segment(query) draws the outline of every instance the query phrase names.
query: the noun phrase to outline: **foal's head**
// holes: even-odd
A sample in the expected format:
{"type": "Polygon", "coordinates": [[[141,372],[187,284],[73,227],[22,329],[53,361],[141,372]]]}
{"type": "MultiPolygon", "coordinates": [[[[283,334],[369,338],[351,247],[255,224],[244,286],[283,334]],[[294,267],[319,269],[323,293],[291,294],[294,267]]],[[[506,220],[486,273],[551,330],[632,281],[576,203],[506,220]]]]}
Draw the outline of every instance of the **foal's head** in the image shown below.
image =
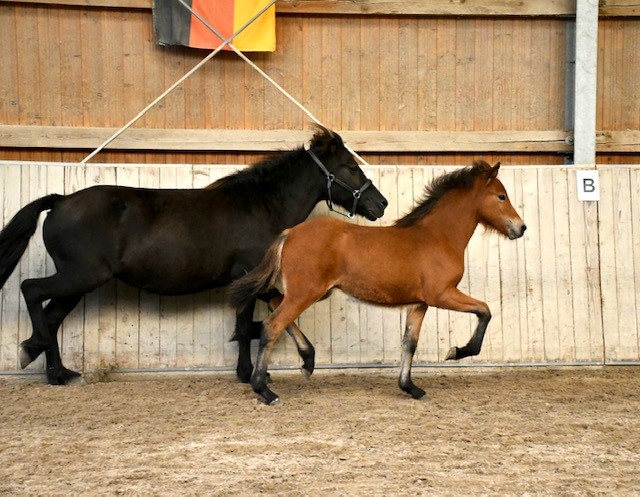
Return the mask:
{"type": "Polygon", "coordinates": [[[355,213],[363,216],[372,221],[381,217],[388,203],[386,199],[374,185],[370,183],[350,152],[346,148],[341,137],[336,133],[323,127],[319,126],[311,141],[310,149],[318,158],[330,174],[334,176],[338,181],[334,182],[330,190],[331,201],[349,210],[354,206],[354,190],[358,198],[355,213]],[[348,188],[343,187],[340,182],[344,183],[348,188]]]}
{"type": "Polygon", "coordinates": [[[522,237],[527,227],[515,210],[510,201],[506,191],[502,183],[497,177],[500,166],[499,162],[492,167],[484,161],[476,161],[473,168],[482,168],[485,172],[478,178],[476,186],[479,192],[478,203],[478,215],[480,223],[490,228],[495,230],[511,239],[522,237]]]}

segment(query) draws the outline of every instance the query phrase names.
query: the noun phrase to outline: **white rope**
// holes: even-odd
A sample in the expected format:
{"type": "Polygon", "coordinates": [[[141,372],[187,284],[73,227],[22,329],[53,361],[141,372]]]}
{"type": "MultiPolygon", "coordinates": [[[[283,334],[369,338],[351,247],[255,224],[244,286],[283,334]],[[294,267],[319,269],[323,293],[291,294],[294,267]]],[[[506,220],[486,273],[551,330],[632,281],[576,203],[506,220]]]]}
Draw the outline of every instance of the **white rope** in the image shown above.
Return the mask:
{"type": "MultiPolygon", "coordinates": [[[[232,50],[243,60],[278,90],[303,112],[311,120],[318,125],[326,128],[314,115],[280,85],[275,81],[266,73],[254,63],[231,43],[227,43],[228,47],[232,50]]],[[[206,27],[220,39],[223,40],[223,36],[198,13],[191,8],[184,0],[177,0],[188,10],[206,27]]],[[[345,148],[357,159],[364,165],[369,166],[369,164],[358,154],[346,144],[344,144],[345,148]]]]}
{"type": "Polygon", "coordinates": [[[223,38],[217,32],[216,34],[223,42],[218,47],[177,81],[132,119],[81,161],[81,164],[85,164],[101,151],[114,140],[146,114],[150,109],[163,99],[183,82],[217,54],[227,45],[231,47],[231,41],[242,32],[265,12],[275,4],[277,0],[272,0],[269,4],[262,9],[240,28],[227,39],[223,38]]]}

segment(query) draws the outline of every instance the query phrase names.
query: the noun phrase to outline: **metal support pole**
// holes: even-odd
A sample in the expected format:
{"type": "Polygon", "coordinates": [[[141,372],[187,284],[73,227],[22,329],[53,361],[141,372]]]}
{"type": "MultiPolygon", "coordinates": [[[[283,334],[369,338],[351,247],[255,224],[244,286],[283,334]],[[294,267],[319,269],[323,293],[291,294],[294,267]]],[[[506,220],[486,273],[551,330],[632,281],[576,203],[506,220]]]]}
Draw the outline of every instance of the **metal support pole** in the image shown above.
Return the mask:
{"type": "Polygon", "coordinates": [[[577,0],[576,24],[575,79],[574,106],[574,164],[581,165],[595,165],[596,153],[596,107],[597,73],[598,27],[598,0],[577,0]]]}

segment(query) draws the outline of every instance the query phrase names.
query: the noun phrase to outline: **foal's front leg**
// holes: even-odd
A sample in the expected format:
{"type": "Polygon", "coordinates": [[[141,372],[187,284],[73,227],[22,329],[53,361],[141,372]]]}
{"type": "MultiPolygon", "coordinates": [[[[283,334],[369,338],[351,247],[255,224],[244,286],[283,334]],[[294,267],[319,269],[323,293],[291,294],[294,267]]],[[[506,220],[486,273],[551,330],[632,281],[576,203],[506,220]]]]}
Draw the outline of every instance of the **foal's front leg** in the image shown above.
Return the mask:
{"type": "Polygon", "coordinates": [[[489,308],[486,303],[473,298],[461,292],[456,288],[452,288],[442,296],[436,306],[440,308],[463,312],[474,313],[478,318],[478,324],[472,336],[467,344],[462,347],[452,346],[444,360],[458,360],[470,356],[475,356],[480,353],[485,333],[492,316],[489,308]]]}
{"type": "Polygon", "coordinates": [[[402,358],[399,385],[402,390],[408,393],[415,399],[421,399],[427,392],[414,385],[411,379],[411,367],[418,341],[423,320],[428,307],[426,304],[422,303],[408,309],[407,314],[406,325],[402,343],[402,358]]]}

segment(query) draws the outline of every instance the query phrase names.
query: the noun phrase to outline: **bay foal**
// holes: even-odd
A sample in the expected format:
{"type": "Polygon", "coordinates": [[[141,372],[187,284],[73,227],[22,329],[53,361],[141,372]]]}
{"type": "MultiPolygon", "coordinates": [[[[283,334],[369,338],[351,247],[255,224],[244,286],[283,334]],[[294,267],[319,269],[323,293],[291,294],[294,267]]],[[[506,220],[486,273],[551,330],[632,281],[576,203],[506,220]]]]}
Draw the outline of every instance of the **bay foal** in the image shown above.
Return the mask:
{"type": "Polygon", "coordinates": [[[363,301],[388,306],[409,306],[402,346],[400,388],[416,399],[425,396],[425,391],[414,385],[411,379],[411,366],[425,312],[429,306],[475,314],[478,318],[477,328],[466,346],[451,348],[445,359],[454,360],[479,354],[491,313],[487,304],[462,293],[457,287],[464,273],[464,250],[479,223],[511,239],[519,238],[524,234],[526,226],[511,204],[503,185],[497,177],[499,164],[492,167],[484,161],[478,161],[471,167],[461,169],[435,179],[427,189],[425,197],[418,206],[392,226],[384,227],[359,226],[330,218],[313,219],[285,231],[271,247],[260,264],[250,273],[232,284],[231,303],[241,308],[256,295],[274,287],[280,279],[284,290],[284,300],[264,322],[257,361],[251,379],[252,388],[270,405],[279,399],[266,385],[267,369],[274,344],[285,328],[307,308],[335,287],[363,301]]]}

